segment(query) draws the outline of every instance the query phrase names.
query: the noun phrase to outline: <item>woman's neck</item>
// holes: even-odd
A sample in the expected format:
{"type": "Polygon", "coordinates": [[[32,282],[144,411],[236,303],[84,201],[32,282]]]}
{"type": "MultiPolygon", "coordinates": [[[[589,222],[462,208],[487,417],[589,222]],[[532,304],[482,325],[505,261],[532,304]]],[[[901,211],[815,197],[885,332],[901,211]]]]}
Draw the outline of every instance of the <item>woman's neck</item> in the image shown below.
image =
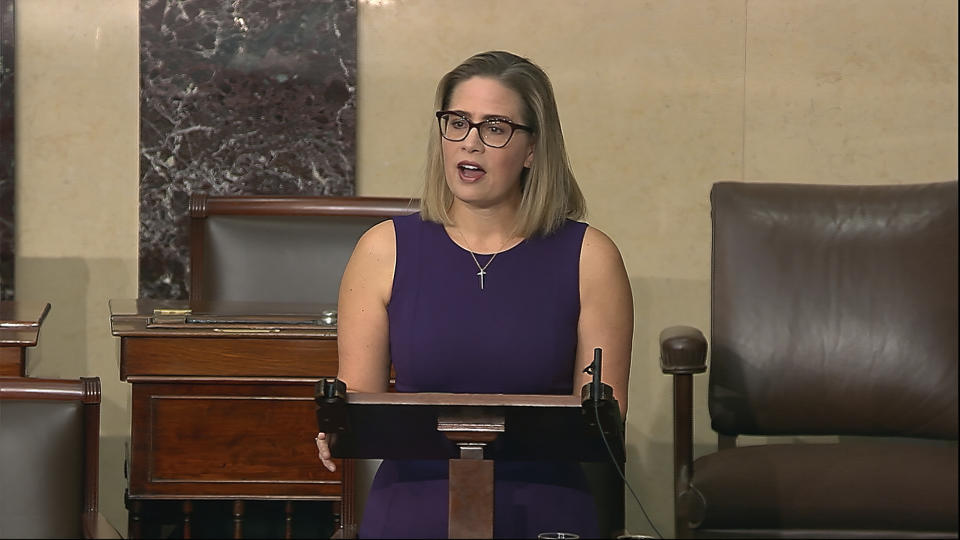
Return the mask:
{"type": "Polygon", "coordinates": [[[462,246],[471,251],[484,254],[494,253],[508,249],[523,239],[516,235],[516,222],[519,205],[503,205],[487,208],[481,208],[473,207],[456,200],[449,212],[453,223],[446,227],[451,237],[467,244],[462,246]]]}

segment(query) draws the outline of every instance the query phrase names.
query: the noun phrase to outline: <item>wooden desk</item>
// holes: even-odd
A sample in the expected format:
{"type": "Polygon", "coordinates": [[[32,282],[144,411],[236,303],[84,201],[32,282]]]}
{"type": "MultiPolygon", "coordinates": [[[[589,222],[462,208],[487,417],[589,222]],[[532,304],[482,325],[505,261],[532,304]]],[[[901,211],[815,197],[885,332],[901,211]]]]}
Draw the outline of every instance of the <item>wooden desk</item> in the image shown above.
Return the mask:
{"type": "Polygon", "coordinates": [[[0,376],[15,376],[24,377],[26,373],[26,348],[35,346],[38,340],[40,328],[50,308],[50,303],[31,302],[1,301],[0,306],[0,376]]]}
{"type": "Polygon", "coordinates": [[[128,502],[131,537],[139,537],[143,502],[157,500],[182,501],[184,538],[190,536],[192,500],[233,500],[234,538],[243,537],[244,500],[286,500],[287,537],[295,517],[290,500],[334,501],[340,529],[354,526],[352,464],[344,461],[333,474],[319,463],[315,443],[314,384],[321,378],[337,375],[336,327],[321,313],[329,306],[220,303],[196,306],[189,317],[175,310],[187,310],[187,302],[139,300],[111,300],[110,305],[112,334],[120,338],[120,379],[132,384],[132,415],[128,502]]]}

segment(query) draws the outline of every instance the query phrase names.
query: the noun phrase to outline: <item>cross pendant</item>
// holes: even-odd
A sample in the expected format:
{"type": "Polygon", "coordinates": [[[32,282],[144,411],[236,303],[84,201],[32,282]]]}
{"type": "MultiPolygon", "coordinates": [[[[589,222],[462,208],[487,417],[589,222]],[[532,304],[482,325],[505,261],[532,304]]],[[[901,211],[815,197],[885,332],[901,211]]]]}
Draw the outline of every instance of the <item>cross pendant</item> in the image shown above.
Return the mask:
{"type": "Polygon", "coordinates": [[[486,273],[484,269],[481,268],[479,272],[477,274],[480,278],[480,289],[483,290],[484,288],[484,277],[486,273]]]}

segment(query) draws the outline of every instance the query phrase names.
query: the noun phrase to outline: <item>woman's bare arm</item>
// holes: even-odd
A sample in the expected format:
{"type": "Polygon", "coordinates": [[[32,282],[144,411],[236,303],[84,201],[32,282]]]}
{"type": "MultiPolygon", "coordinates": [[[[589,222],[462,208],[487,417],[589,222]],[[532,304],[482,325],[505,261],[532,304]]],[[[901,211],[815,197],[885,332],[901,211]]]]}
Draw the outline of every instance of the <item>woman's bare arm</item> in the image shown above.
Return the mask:
{"type": "Polygon", "coordinates": [[[387,309],[391,293],[396,256],[396,245],[393,221],[385,221],[373,227],[361,237],[347,265],[341,282],[338,305],[338,333],[339,377],[351,391],[368,392],[385,392],[388,384],[390,362],[389,347],[389,329],[387,309]]]}
{"type": "Polygon", "coordinates": [[[626,417],[633,330],[633,300],[630,284],[620,252],[611,239],[597,229],[588,227],[583,240],[580,263],[580,287],[581,309],[578,330],[578,347],[574,378],[574,393],[578,395],[582,386],[592,379],[581,371],[593,361],[594,349],[598,347],[602,349],[602,381],[612,387],[620,406],[622,419],[626,417]]]}
{"type": "MultiPolygon", "coordinates": [[[[360,238],[348,263],[341,281],[338,305],[338,345],[339,367],[338,378],[344,382],[350,391],[369,392],[385,392],[388,386],[390,361],[387,307],[391,295],[396,256],[396,245],[393,221],[385,221],[371,228],[360,238]]],[[[328,470],[335,471],[326,434],[320,432],[316,439],[319,458],[328,470]]]]}

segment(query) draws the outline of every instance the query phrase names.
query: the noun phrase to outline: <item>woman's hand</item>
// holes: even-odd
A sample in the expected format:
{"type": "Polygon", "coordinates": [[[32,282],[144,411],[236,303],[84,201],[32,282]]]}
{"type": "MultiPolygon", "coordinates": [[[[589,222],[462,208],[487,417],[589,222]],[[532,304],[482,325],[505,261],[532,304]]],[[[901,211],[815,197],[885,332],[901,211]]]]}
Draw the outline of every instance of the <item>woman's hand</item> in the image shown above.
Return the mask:
{"type": "Polygon", "coordinates": [[[322,463],[329,471],[334,472],[336,471],[336,466],[333,461],[328,442],[326,433],[319,432],[315,440],[318,450],[318,456],[322,463]]]}

